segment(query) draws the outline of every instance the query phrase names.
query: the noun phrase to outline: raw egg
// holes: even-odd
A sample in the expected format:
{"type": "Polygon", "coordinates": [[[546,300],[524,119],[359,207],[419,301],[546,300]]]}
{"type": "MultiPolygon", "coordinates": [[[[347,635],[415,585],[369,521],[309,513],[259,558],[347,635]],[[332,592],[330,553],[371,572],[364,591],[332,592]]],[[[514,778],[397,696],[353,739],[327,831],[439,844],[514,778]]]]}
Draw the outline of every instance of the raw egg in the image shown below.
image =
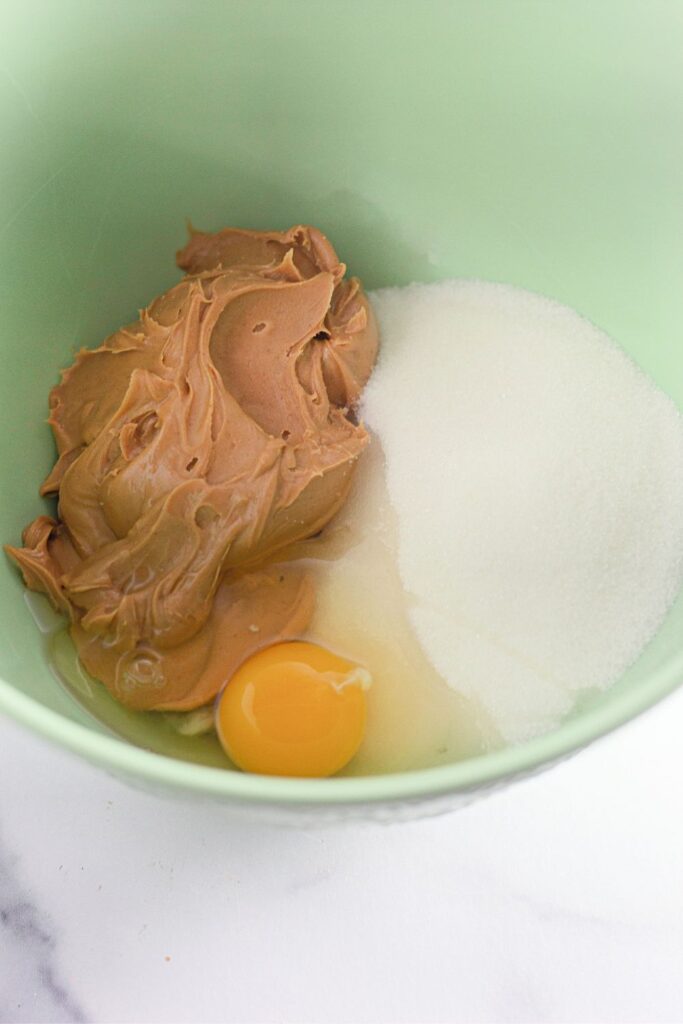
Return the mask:
{"type": "Polygon", "coordinates": [[[247,772],[270,775],[309,777],[327,777],[341,770],[357,752],[364,735],[366,716],[365,692],[371,681],[369,673],[361,667],[313,643],[297,641],[276,644],[257,653],[244,662],[224,689],[217,706],[217,732],[227,754],[238,767],[247,772]]]}

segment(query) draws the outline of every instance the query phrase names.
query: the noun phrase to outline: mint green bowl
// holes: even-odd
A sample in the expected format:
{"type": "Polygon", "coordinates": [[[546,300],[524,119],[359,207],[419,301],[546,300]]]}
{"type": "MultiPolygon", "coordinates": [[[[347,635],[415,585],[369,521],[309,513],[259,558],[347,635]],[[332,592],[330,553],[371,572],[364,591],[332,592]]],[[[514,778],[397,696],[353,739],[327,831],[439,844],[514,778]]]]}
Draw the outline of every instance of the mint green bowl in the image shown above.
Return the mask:
{"type": "MultiPolygon", "coordinates": [[[[554,297],[578,309],[614,336],[679,404],[683,404],[683,133],[683,11],[679,3],[548,3],[255,2],[98,4],[48,1],[3,6],[0,78],[2,289],[2,334],[0,539],[16,541],[24,524],[42,509],[36,486],[53,461],[45,419],[47,391],[76,346],[96,344],[175,278],[172,253],[184,239],[184,218],[210,230],[227,224],[283,228],[300,221],[320,225],[368,287],[461,275],[507,281],[554,297]]],[[[521,746],[440,768],[378,777],[304,781],[256,777],[175,761],[113,738],[83,711],[53,679],[17,573],[4,559],[0,565],[0,711],[94,763],[139,785],[287,818],[396,817],[453,807],[484,790],[551,764],[618,726],[661,699],[683,679],[683,601],[679,601],[655,641],[619,683],[550,734],[521,746]]]]}

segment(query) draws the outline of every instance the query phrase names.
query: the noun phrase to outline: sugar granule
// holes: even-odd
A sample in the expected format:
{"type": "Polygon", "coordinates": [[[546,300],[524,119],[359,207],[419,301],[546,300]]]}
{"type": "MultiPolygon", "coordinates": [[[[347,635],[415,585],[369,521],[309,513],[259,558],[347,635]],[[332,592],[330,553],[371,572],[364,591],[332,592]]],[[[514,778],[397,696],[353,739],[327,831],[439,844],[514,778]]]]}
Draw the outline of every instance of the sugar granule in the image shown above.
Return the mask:
{"type": "Polygon", "coordinates": [[[381,359],[364,397],[362,414],[384,448],[389,496],[398,516],[398,563],[414,629],[431,663],[451,686],[482,704],[507,742],[520,741],[555,726],[583,688],[609,686],[630,665],[658,629],[683,582],[683,419],[673,403],[603,332],[568,307],[519,289],[485,282],[453,281],[377,291],[371,296],[382,333],[381,359]]]}

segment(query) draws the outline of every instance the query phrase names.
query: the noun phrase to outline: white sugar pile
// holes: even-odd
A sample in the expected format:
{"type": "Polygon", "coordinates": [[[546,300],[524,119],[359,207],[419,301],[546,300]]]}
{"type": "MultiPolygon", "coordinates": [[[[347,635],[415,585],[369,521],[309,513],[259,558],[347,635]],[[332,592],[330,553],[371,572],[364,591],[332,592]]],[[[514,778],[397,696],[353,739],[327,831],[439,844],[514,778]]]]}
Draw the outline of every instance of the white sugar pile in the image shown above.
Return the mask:
{"type": "Polygon", "coordinates": [[[389,496],[398,516],[398,562],[415,632],[434,667],[454,689],[481,702],[505,740],[515,742],[553,727],[570,710],[579,689],[611,685],[655,634],[683,581],[683,419],[673,404],[606,335],[568,308],[520,289],[481,282],[447,281],[439,284],[380,290],[371,297],[383,332],[381,360],[366,392],[363,415],[384,448],[389,496]]]}

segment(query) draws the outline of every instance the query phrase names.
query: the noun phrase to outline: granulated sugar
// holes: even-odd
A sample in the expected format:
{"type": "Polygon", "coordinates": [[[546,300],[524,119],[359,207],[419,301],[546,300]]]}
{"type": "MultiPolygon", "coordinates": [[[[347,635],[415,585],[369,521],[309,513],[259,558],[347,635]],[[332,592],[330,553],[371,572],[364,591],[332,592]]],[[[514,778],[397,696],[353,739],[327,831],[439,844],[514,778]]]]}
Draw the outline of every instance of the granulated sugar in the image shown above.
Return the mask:
{"type": "Polygon", "coordinates": [[[414,630],[429,660],[451,687],[482,705],[505,740],[516,742],[553,727],[571,708],[579,690],[611,685],[655,634],[683,581],[683,420],[672,402],[599,330],[567,307],[515,288],[470,280],[379,291],[371,297],[383,332],[380,363],[366,391],[362,415],[383,444],[389,497],[398,517],[397,559],[414,630]]]}

